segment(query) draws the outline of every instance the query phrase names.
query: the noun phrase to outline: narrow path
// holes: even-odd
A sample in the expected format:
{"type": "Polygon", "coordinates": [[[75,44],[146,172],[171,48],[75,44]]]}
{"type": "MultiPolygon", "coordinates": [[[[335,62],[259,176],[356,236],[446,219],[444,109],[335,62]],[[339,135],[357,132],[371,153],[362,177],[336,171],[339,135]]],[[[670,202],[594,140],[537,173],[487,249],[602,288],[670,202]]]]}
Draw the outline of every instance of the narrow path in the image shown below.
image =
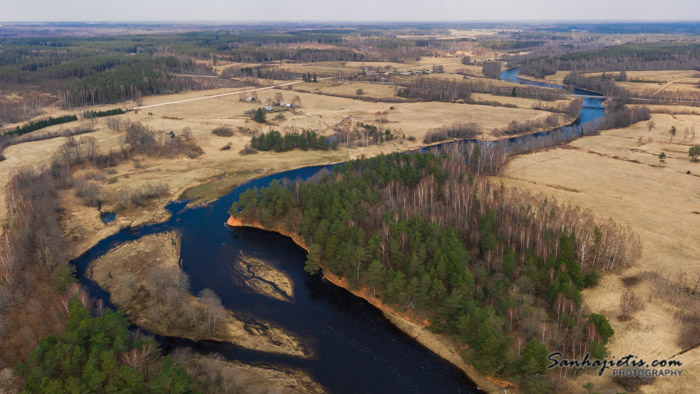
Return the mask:
{"type": "Polygon", "coordinates": [[[652,95],[656,95],[657,94],[672,84],[676,82],[678,82],[689,78],[682,78],[678,79],[671,81],[668,82],[652,93],[652,95]]]}
{"type": "MultiPolygon", "coordinates": [[[[130,108],[130,110],[135,110],[151,108],[169,105],[196,101],[236,95],[243,93],[247,93],[271,89],[303,83],[305,82],[301,80],[296,80],[298,81],[289,82],[265,87],[243,90],[228,93],[224,93],[215,95],[192,98],[156,104],[146,105],[130,108]]],[[[414,66],[398,69],[396,70],[417,69],[429,67],[433,65],[425,65],[423,66],[414,66]]],[[[329,80],[336,77],[324,77],[322,78],[318,78],[318,81],[329,80]]],[[[438,64],[441,65],[458,64],[458,62],[452,62],[450,63],[438,64]]]]}

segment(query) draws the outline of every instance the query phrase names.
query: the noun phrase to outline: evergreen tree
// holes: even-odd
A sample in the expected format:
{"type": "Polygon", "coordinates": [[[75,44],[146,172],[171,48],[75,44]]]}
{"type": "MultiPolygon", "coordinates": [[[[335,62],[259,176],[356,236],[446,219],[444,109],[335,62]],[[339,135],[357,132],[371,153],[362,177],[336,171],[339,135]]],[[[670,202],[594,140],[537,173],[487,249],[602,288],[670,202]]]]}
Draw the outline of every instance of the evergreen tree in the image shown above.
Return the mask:
{"type": "Polygon", "coordinates": [[[258,108],[255,112],[253,118],[254,121],[260,123],[265,123],[266,121],[266,115],[263,109],[262,108],[258,108]]]}
{"type": "Polygon", "coordinates": [[[162,392],[189,393],[194,392],[194,381],[182,366],[175,363],[168,357],[158,361],[157,349],[152,339],[142,339],[131,344],[131,335],[128,329],[129,324],[122,312],[107,309],[101,317],[91,318],[88,309],[75,298],[70,301],[70,315],[67,332],[60,335],[47,337],[34,349],[26,363],[20,363],[17,368],[19,372],[25,379],[25,391],[50,393],[67,392],[119,392],[158,393],[162,392]],[[121,355],[130,350],[152,352],[149,368],[152,372],[144,374],[145,370],[138,370],[123,363],[121,355]]]}

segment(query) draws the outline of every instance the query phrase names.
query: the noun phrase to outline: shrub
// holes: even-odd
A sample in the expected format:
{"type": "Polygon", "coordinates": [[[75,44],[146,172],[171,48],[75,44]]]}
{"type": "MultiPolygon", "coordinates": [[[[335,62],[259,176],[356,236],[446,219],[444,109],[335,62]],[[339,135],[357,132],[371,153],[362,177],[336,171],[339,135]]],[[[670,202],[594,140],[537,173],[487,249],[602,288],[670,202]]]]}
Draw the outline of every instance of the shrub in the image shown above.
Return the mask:
{"type": "Polygon", "coordinates": [[[224,127],[219,127],[214,129],[212,132],[215,135],[222,137],[229,137],[233,136],[234,133],[232,129],[226,126],[222,126],[224,127]]]}
{"type": "Polygon", "coordinates": [[[258,152],[259,151],[253,148],[249,145],[246,145],[239,153],[240,155],[257,154],[258,152]]]}

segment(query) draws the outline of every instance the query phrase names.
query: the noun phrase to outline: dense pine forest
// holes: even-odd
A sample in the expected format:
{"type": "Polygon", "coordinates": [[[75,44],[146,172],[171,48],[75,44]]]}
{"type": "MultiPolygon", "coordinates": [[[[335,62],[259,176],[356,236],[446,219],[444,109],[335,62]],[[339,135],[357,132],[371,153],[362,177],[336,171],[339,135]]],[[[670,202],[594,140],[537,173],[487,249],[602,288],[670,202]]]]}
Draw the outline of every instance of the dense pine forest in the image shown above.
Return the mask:
{"type": "Polygon", "coordinates": [[[245,221],[260,221],[264,227],[281,229],[301,235],[309,249],[306,269],[314,273],[321,268],[348,279],[351,287],[365,286],[385,302],[401,310],[408,310],[431,320],[431,330],[447,333],[469,345],[462,355],[481,372],[514,377],[530,392],[541,392],[553,387],[544,377],[547,353],[557,350],[569,356],[580,356],[589,351],[597,359],[605,355],[605,344],[613,333],[605,316],[590,313],[582,303],[581,290],[596,285],[600,274],[632,263],[640,254],[638,236],[611,221],[596,221],[592,212],[561,204],[545,197],[493,184],[484,175],[485,170],[497,173],[498,167],[487,166],[478,144],[460,150],[434,153],[397,154],[353,161],[335,168],[331,174],[305,182],[275,183],[265,188],[245,191],[229,213],[245,221]]]}
{"type": "Polygon", "coordinates": [[[195,385],[194,380],[183,366],[172,361],[169,357],[161,358],[159,348],[153,339],[130,333],[129,328],[130,324],[122,312],[108,309],[99,317],[91,317],[89,309],[79,301],[78,297],[74,297],[68,306],[70,318],[68,322],[68,330],[60,335],[46,337],[34,350],[27,361],[18,365],[17,370],[26,381],[25,392],[57,393],[62,392],[92,392],[187,393],[194,392],[195,385]]]}
{"type": "Polygon", "coordinates": [[[251,148],[263,151],[285,152],[295,149],[310,150],[327,150],[332,147],[337,148],[337,144],[330,145],[324,136],[318,135],[313,131],[291,132],[287,133],[283,136],[279,131],[271,130],[267,133],[262,133],[258,136],[251,137],[251,148]]]}

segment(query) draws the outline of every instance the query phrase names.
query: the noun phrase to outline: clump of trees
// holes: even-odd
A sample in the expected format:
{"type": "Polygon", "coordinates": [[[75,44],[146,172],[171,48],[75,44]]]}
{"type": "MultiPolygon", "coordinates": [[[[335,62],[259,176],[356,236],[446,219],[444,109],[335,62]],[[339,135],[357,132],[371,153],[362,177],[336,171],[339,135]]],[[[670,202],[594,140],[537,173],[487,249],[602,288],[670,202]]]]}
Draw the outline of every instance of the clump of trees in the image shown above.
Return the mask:
{"type": "Polygon", "coordinates": [[[184,367],[172,361],[169,357],[161,358],[158,347],[154,340],[131,334],[128,329],[129,323],[121,311],[105,310],[100,317],[91,317],[88,308],[74,297],[68,306],[70,313],[67,331],[59,335],[47,336],[34,350],[27,361],[18,365],[17,369],[25,381],[25,392],[130,392],[153,393],[166,392],[185,393],[194,392],[194,381],[184,367]]]}
{"type": "Polygon", "coordinates": [[[449,139],[470,139],[474,138],[482,132],[476,123],[457,122],[449,126],[445,126],[429,130],[426,134],[423,141],[425,143],[431,143],[448,140],[449,139]]]}
{"type": "Polygon", "coordinates": [[[485,62],[482,68],[482,73],[488,78],[498,79],[500,77],[501,69],[501,63],[499,62],[485,62]]]}
{"type": "Polygon", "coordinates": [[[578,117],[583,106],[583,101],[581,98],[577,98],[567,103],[561,103],[555,106],[546,104],[542,102],[537,102],[533,104],[532,109],[541,110],[559,113],[563,113],[571,117],[578,117]]]}
{"type": "Polygon", "coordinates": [[[601,93],[606,96],[626,96],[628,93],[623,89],[617,86],[614,78],[606,75],[605,73],[599,76],[585,76],[579,72],[571,72],[563,80],[564,84],[573,86],[579,88],[601,93]]]}
{"type": "Polygon", "coordinates": [[[220,75],[223,78],[254,78],[280,80],[292,80],[300,77],[300,73],[294,72],[287,69],[260,65],[262,66],[248,67],[230,67],[222,71],[220,75]]]}
{"type": "Polygon", "coordinates": [[[102,117],[112,116],[117,115],[124,114],[125,112],[123,109],[119,108],[115,108],[115,109],[100,111],[96,111],[92,110],[83,112],[83,118],[88,119],[92,119],[102,117]]]}
{"type": "MultiPolygon", "coordinates": [[[[362,135],[364,140],[364,146],[367,146],[371,144],[380,144],[386,141],[392,141],[397,137],[389,129],[385,129],[383,133],[376,125],[375,125],[358,122],[357,126],[363,129],[362,135]]],[[[385,112],[383,112],[377,116],[381,119],[385,119],[385,112]]]]}
{"type": "Polygon", "coordinates": [[[509,135],[530,133],[538,129],[547,128],[551,128],[557,126],[559,122],[557,115],[552,114],[547,117],[524,121],[519,122],[516,120],[511,121],[504,129],[495,129],[494,132],[496,135],[503,134],[509,135]]]}
{"type": "Polygon", "coordinates": [[[216,128],[211,132],[215,135],[222,137],[229,137],[233,136],[234,132],[231,128],[226,126],[216,128]]]}
{"type": "Polygon", "coordinates": [[[630,107],[619,101],[610,101],[606,109],[605,114],[602,120],[599,124],[599,129],[603,130],[627,127],[635,123],[642,121],[648,121],[651,117],[651,111],[645,106],[636,106],[630,107]]]}
{"type": "Polygon", "coordinates": [[[252,149],[263,151],[268,151],[273,150],[276,152],[284,152],[299,148],[303,150],[328,150],[331,146],[323,135],[317,135],[315,131],[310,131],[304,130],[301,132],[291,131],[282,135],[279,131],[271,130],[267,133],[262,133],[258,136],[252,137],[250,145],[252,149]]]}
{"type": "Polygon", "coordinates": [[[690,155],[692,161],[695,162],[699,161],[698,160],[698,157],[700,157],[700,145],[695,145],[689,148],[689,157],[690,155]]]}
{"type": "Polygon", "coordinates": [[[451,334],[470,346],[464,356],[482,372],[521,376],[526,388],[539,385],[536,375],[545,372],[547,349],[558,349],[571,358],[596,349],[598,355],[612,333],[604,316],[589,314],[581,301],[581,289],[596,284],[600,274],[632,263],[640,254],[640,239],[628,229],[609,221],[595,221],[593,213],[516,189],[494,186],[483,174],[486,170],[479,145],[471,144],[448,152],[401,154],[356,160],[334,168],[334,172],[317,183],[292,183],[285,187],[276,182],[266,188],[247,190],[229,211],[233,216],[299,234],[309,248],[306,269],[312,273],[321,268],[348,279],[352,288],[364,286],[393,307],[430,316],[432,330],[451,334]]]}
{"type": "Polygon", "coordinates": [[[316,83],[317,81],[317,77],[316,73],[310,74],[312,73],[305,73],[307,74],[303,74],[303,81],[306,82],[311,82],[316,83]]]}

